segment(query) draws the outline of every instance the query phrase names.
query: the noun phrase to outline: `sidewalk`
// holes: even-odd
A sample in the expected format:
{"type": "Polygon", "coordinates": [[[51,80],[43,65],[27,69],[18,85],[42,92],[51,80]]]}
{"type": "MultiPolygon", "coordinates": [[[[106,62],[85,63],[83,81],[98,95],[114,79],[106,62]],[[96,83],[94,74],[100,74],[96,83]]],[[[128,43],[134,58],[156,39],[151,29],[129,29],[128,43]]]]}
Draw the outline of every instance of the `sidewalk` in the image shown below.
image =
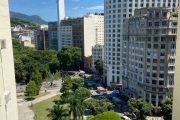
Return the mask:
{"type": "Polygon", "coordinates": [[[49,90],[47,91],[51,93],[36,99],[32,101],[27,101],[20,103],[18,103],[18,108],[19,116],[19,120],[34,120],[34,115],[33,111],[28,108],[29,105],[30,107],[31,103],[35,104],[44,100],[48,99],[57,95],[60,94],[59,91],[59,89],[54,89],[56,90],[49,90]]]}

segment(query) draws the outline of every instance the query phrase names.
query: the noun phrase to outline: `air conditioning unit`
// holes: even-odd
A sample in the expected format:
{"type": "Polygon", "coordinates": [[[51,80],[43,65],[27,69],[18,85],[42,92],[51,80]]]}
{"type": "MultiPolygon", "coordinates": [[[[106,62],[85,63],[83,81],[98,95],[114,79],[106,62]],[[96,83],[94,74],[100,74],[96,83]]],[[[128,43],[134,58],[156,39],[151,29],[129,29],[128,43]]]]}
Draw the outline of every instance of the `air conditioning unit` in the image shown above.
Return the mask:
{"type": "Polygon", "coordinates": [[[6,40],[4,39],[0,39],[0,49],[6,49],[6,40]]]}
{"type": "Polygon", "coordinates": [[[8,103],[11,99],[11,92],[9,91],[5,91],[4,94],[5,100],[5,104],[9,104],[8,103]]]}

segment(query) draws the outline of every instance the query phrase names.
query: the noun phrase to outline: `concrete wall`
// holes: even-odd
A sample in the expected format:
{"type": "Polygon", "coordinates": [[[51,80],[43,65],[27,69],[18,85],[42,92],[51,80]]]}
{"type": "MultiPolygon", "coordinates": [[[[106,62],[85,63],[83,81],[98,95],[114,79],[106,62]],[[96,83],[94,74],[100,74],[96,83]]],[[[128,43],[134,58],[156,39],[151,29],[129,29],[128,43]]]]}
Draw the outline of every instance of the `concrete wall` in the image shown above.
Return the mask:
{"type": "MultiPolygon", "coordinates": [[[[179,120],[180,118],[180,107],[179,109],[180,105],[180,78],[179,80],[180,76],[180,24],[178,24],[177,38],[176,45],[176,57],[175,68],[176,66],[175,70],[174,85],[173,101],[173,111],[172,120],[179,120]]],[[[180,21],[180,17],[179,18],[178,16],[178,21],[180,21]]],[[[179,16],[180,16],[180,12],[179,11],[179,16]]],[[[180,8],[179,9],[180,11],[180,8]]]]}
{"type": "Polygon", "coordinates": [[[17,104],[16,95],[16,86],[15,81],[14,66],[14,62],[12,48],[12,44],[11,31],[9,13],[8,0],[0,0],[0,39],[2,39],[6,40],[6,49],[0,49],[1,52],[0,57],[1,57],[0,64],[0,99],[1,103],[0,108],[0,120],[18,120],[17,104]],[[7,91],[11,92],[11,100],[5,106],[4,92],[7,91]]]}

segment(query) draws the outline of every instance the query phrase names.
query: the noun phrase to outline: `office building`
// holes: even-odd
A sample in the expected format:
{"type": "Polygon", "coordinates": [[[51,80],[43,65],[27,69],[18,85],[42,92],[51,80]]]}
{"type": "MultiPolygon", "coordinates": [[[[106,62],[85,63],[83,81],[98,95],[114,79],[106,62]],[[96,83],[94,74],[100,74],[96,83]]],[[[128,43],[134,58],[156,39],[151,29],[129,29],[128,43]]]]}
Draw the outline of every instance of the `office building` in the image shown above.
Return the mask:
{"type": "Polygon", "coordinates": [[[39,29],[35,31],[34,32],[34,38],[35,40],[34,39],[35,45],[35,49],[40,50],[48,50],[49,48],[48,32],[47,28],[46,27],[45,29],[39,29]]]}
{"type": "Polygon", "coordinates": [[[62,45],[61,30],[61,19],[62,21],[65,17],[65,11],[64,0],[57,0],[57,8],[58,18],[57,25],[57,29],[58,33],[57,31],[58,39],[58,50],[61,50],[62,49],[62,45]]]}
{"type": "Polygon", "coordinates": [[[0,3],[1,12],[0,13],[0,36],[0,53],[1,51],[0,58],[1,58],[0,61],[0,120],[18,120],[17,97],[16,94],[15,71],[14,73],[14,61],[13,57],[12,42],[11,33],[10,20],[8,2],[8,0],[1,0],[0,3]]]}
{"type": "Polygon", "coordinates": [[[82,59],[84,64],[83,64],[81,68],[87,70],[91,70],[92,56],[92,46],[97,45],[95,44],[103,45],[104,33],[104,15],[102,14],[98,14],[96,15],[92,13],[88,13],[83,17],[82,17],[71,19],[65,19],[61,21],[61,31],[62,31],[61,35],[63,39],[62,38],[62,43],[63,45],[67,45],[72,44],[72,46],[78,47],[82,49],[82,54],[83,58],[82,59]],[[71,40],[72,42],[72,43],[70,42],[71,40]]]}
{"type": "Polygon", "coordinates": [[[104,0],[104,4],[105,24],[105,30],[104,49],[104,70],[105,68],[104,77],[104,81],[107,86],[111,86],[122,88],[122,75],[121,77],[122,71],[122,59],[123,61],[122,51],[123,45],[122,47],[122,43],[123,21],[124,23],[125,19],[133,15],[134,15],[134,10],[139,8],[146,7],[170,7],[172,12],[175,12],[175,7],[179,6],[178,5],[178,0],[104,0]]]}
{"type": "Polygon", "coordinates": [[[72,37],[72,26],[61,26],[61,41],[62,39],[61,43],[62,41],[61,45],[63,46],[64,45],[73,46],[72,37]]]}
{"type": "MultiPolygon", "coordinates": [[[[179,81],[180,75],[180,24],[178,23],[178,28],[177,33],[179,34],[177,34],[176,49],[176,60],[175,64],[176,70],[175,68],[174,82],[173,101],[173,107],[172,120],[179,120],[180,116],[180,108],[179,110],[180,102],[180,79],[179,81]]],[[[178,17],[178,22],[179,22],[180,21],[180,17],[178,17]]],[[[179,11],[178,16],[180,16],[180,12],[179,11]]],[[[180,7],[178,10],[180,11],[180,7]]]]}
{"type": "Polygon", "coordinates": [[[96,45],[92,47],[92,64],[91,62],[92,66],[91,67],[94,72],[96,72],[95,65],[96,64],[94,64],[96,60],[100,59],[104,60],[104,46],[102,45],[96,45]]]}
{"type": "Polygon", "coordinates": [[[174,76],[175,68],[175,55],[177,35],[177,17],[173,17],[171,11],[170,7],[157,7],[155,8],[146,8],[136,9],[133,16],[125,20],[123,27],[123,34],[122,53],[123,51],[122,58],[122,69],[123,93],[130,98],[134,97],[137,98],[143,98],[154,105],[158,106],[161,101],[166,98],[173,96],[174,76]]]}
{"type": "Polygon", "coordinates": [[[57,29],[58,25],[57,27],[57,22],[48,22],[48,35],[49,45],[49,49],[51,49],[58,50],[58,34],[57,29]]]}

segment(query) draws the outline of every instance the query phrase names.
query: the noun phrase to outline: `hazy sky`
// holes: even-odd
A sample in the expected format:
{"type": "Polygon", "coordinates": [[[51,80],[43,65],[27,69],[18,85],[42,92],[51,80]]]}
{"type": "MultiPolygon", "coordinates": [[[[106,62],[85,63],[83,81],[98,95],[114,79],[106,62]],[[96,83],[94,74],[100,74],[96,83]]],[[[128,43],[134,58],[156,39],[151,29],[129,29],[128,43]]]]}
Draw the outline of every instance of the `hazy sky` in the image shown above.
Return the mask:
{"type": "MultiPolygon", "coordinates": [[[[38,15],[43,19],[47,21],[56,21],[57,19],[57,9],[56,0],[9,0],[9,5],[10,11],[24,13],[22,14],[33,15],[38,15]]],[[[89,12],[95,12],[102,13],[104,12],[104,8],[103,3],[104,5],[104,0],[64,0],[65,2],[65,12],[66,16],[75,17],[79,17],[84,15],[89,12]]]]}

